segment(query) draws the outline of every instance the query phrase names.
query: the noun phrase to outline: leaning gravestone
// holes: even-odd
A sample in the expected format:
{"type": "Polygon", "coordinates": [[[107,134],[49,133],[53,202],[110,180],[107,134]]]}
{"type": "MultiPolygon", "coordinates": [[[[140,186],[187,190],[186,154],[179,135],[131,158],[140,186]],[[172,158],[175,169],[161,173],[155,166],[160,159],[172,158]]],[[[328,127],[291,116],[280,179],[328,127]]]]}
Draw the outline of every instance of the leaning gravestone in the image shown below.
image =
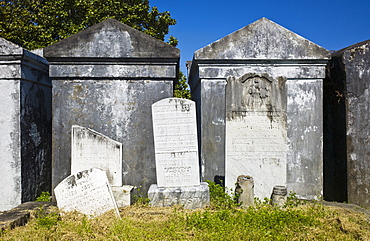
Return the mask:
{"type": "Polygon", "coordinates": [[[109,211],[114,209],[117,216],[120,217],[119,212],[110,187],[106,174],[103,170],[96,168],[82,171],[71,175],[58,184],[54,190],[58,208],[66,212],[73,211],[77,211],[90,216],[95,217],[109,211]]]}
{"type": "Polygon", "coordinates": [[[153,126],[155,149],[157,184],[152,184],[148,192],[148,196],[151,201],[151,205],[162,207],[178,204],[184,205],[184,208],[191,209],[206,206],[209,202],[209,189],[207,183],[200,183],[196,121],[195,102],[189,100],[177,98],[167,98],[153,104],[152,108],[153,126]]]}
{"type": "Polygon", "coordinates": [[[92,168],[99,168],[106,172],[110,184],[118,207],[126,206],[131,204],[131,192],[134,186],[128,185],[122,185],[122,144],[102,134],[91,129],[75,125],[72,126],[71,167],[72,174],[80,171],[92,168]]]}
{"type": "Polygon", "coordinates": [[[106,171],[109,181],[112,186],[122,186],[122,144],[116,141],[115,141],[104,135],[91,129],[75,125],[72,126],[71,167],[71,172],[73,173],[95,167],[106,171]]]}

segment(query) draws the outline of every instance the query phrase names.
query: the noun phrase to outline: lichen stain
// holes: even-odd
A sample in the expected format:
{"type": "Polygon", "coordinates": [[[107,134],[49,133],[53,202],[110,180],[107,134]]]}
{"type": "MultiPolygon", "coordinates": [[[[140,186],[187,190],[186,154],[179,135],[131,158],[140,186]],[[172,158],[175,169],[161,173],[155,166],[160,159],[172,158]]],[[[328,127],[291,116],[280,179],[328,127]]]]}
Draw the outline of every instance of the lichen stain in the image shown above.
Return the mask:
{"type": "Polygon", "coordinates": [[[366,54],[366,53],[369,49],[367,44],[360,46],[349,50],[350,57],[349,55],[348,60],[351,61],[355,59],[356,55],[357,54],[362,55],[366,54]]]}
{"type": "Polygon", "coordinates": [[[83,92],[83,87],[80,85],[73,85],[73,92],[71,98],[73,100],[81,99],[86,97],[86,94],[82,94],[83,92]]]}
{"type": "Polygon", "coordinates": [[[316,100],[316,97],[315,92],[311,89],[307,90],[301,89],[297,86],[293,93],[293,88],[292,91],[292,95],[288,96],[288,102],[296,104],[297,110],[300,110],[307,109],[307,107],[312,106],[312,102],[313,104],[316,100]]]}
{"type": "Polygon", "coordinates": [[[38,132],[37,127],[38,126],[34,123],[31,123],[31,127],[30,130],[29,135],[31,138],[33,142],[36,147],[40,145],[41,143],[41,139],[40,132],[38,132]]]}

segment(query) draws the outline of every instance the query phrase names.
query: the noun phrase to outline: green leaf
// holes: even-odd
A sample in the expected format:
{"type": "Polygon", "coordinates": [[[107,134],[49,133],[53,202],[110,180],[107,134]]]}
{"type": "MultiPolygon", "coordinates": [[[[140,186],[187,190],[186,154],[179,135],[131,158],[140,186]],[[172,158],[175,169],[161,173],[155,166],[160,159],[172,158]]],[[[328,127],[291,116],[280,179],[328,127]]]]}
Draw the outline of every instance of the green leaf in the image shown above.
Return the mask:
{"type": "MultiPolygon", "coordinates": [[[[144,32],[160,40],[164,41],[165,36],[169,33],[169,26],[176,24],[176,20],[172,18],[168,11],[163,12],[159,12],[155,6],[151,8],[148,0],[42,0],[16,0],[12,1],[0,1],[0,36],[25,48],[31,50],[45,47],[55,42],[68,37],[82,30],[109,18],[113,18],[134,28],[144,32]]],[[[176,43],[170,38],[170,43],[176,43]]]]}

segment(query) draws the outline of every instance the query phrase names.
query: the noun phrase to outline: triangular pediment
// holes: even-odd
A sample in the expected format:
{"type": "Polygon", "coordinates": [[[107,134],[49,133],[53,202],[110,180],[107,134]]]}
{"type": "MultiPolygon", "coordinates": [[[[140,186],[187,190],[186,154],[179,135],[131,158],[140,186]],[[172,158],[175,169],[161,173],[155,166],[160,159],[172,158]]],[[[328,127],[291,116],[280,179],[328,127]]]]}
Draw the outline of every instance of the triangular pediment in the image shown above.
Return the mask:
{"type": "Polygon", "coordinates": [[[330,58],[329,52],[325,49],[306,39],[266,18],[262,18],[251,24],[227,36],[196,51],[194,55],[194,59],[218,59],[220,60],[237,59],[241,60],[246,59],[274,59],[278,60],[301,59],[326,59],[330,58]]]}
{"type": "Polygon", "coordinates": [[[5,39],[0,37],[0,55],[19,55],[23,54],[23,48],[5,39]]]}
{"type": "Polygon", "coordinates": [[[71,37],[55,43],[49,46],[44,49],[44,56],[47,58],[56,58],[60,57],[75,58],[179,58],[179,49],[178,49],[150,36],[132,28],[114,19],[109,19],[100,23],[71,36],[71,37]]]}

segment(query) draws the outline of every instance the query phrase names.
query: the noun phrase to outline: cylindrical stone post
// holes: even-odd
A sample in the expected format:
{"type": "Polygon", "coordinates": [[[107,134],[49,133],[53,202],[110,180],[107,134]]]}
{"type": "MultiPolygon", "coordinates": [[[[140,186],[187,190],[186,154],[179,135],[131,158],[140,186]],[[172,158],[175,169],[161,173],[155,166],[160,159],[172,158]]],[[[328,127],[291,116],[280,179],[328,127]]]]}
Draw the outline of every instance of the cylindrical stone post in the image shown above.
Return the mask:
{"type": "Polygon", "coordinates": [[[240,175],[237,179],[236,187],[235,191],[238,196],[238,201],[241,205],[241,207],[246,207],[255,205],[254,204],[254,181],[252,177],[244,175],[240,175]]]}
{"type": "Polygon", "coordinates": [[[278,186],[274,186],[273,191],[271,196],[271,200],[272,204],[279,205],[277,206],[282,206],[286,203],[287,197],[287,188],[284,186],[280,186],[276,185],[278,186]]]}

